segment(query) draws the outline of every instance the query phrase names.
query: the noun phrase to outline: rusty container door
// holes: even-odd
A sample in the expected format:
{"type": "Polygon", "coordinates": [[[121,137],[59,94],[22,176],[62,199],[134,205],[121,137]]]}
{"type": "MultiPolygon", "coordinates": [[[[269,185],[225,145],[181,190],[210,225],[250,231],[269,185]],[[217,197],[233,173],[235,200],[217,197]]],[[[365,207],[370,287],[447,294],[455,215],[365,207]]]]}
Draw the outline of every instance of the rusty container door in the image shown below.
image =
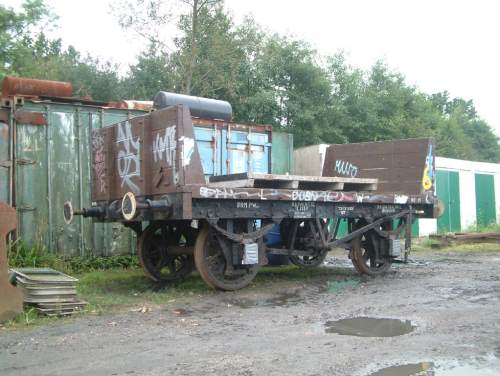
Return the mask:
{"type": "Polygon", "coordinates": [[[18,216],[18,237],[29,244],[42,244],[51,252],[66,256],[83,255],[104,255],[129,253],[135,250],[135,240],[130,231],[116,224],[103,224],[80,218],[67,227],[61,215],[63,202],[70,200],[78,207],[87,207],[91,205],[90,191],[91,187],[91,131],[145,113],[140,111],[110,109],[72,104],[38,103],[26,101],[24,106],[16,108],[16,112],[42,114],[47,124],[36,125],[30,120],[30,116],[18,117],[15,123],[17,133],[16,148],[16,204],[18,216]]]}
{"type": "Polygon", "coordinates": [[[253,131],[252,127],[244,128],[233,128],[230,124],[228,127],[222,130],[221,135],[222,153],[221,157],[222,161],[222,175],[248,172],[267,173],[271,173],[271,151],[270,134],[267,132],[259,132],[253,131]]]}
{"type": "Polygon", "coordinates": [[[10,201],[10,195],[9,191],[10,181],[9,175],[10,171],[9,141],[10,143],[9,130],[10,114],[8,110],[0,109],[0,200],[9,203],[10,201]]]}
{"type": "MultiPolygon", "coordinates": [[[[259,125],[243,124],[233,123],[213,120],[193,118],[196,143],[201,159],[204,173],[206,177],[214,175],[221,175],[244,172],[254,172],[271,173],[271,128],[259,125]]],[[[293,148],[293,143],[289,143],[286,147],[278,149],[284,151],[289,147],[293,148]]]]}

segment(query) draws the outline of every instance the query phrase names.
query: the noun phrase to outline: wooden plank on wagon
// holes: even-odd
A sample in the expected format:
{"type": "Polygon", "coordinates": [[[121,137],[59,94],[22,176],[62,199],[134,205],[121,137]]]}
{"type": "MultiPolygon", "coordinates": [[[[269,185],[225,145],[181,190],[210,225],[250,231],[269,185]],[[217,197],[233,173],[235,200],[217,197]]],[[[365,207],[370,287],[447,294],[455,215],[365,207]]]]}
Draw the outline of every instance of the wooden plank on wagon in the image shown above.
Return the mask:
{"type": "Polygon", "coordinates": [[[378,180],[371,178],[328,177],[310,176],[269,174],[257,173],[241,173],[237,174],[223,175],[210,177],[210,186],[222,188],[265,188],[288,189],[319,190],[333,190],[340,191],[344,190],[365,191],[372,191],[377,189],[378,180]]]}

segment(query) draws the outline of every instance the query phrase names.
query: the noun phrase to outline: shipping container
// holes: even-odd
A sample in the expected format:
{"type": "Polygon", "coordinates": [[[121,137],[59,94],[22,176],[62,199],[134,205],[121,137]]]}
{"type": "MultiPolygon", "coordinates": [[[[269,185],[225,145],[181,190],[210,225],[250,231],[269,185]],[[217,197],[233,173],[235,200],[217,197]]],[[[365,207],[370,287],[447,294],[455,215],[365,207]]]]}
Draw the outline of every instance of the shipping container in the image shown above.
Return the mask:
{"type": "Polygon", "coordinates": [[[91,130],[108,126],[117,122],[144,114],[144,111],[134,111],[71,103],[60,103],[49,101],[23,100],[20,105],[1,109],[0,136],[0,162],[4,168],[0,168],[0,198],[16,207],[18,218],[17,237],[28,244],[41,244],[54,253],[69,256],[90,254],[105,255],[116,253],[126,253],[134,251],[133,233],[114,224],[94,224],[89,221],[79,220],[69,226],[65,225],[61,214],[63,205],[66,199],[84,205],[90,204],[90,148],[91,130]],[[11,160],[15,160],[13,168],[14,176],[11,176],[11,160]]]}

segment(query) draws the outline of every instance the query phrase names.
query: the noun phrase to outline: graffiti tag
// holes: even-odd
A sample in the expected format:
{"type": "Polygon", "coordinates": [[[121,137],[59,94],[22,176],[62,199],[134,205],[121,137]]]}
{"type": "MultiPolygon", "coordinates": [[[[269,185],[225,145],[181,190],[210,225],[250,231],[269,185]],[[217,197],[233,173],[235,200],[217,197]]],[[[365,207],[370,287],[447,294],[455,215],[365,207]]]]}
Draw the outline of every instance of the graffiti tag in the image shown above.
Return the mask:
{"type": "Polygon", "coordinates": [[[121,179],[121,188],[125,185],[133,192],[136,194],[140,194],[140,188],[131,180],[135,177],[141,177],[140,154],[140,137],[138,136],[134,140],[132,133],[130,121],[126,121],[119,124],[117,129],[118,133],[117,140],[116,140],[118,152],[118,157],[117,161],[118,167],[118,173],[121,179]]]}
{"type": "Polygon", "coordinates": [[[106,159],[104,148],[104,137],[94,130],[92,139],[93,163],[93,168],[99,191],[102,193],[106,192],[107,188],[105,170],[105,157],[106,159]]]}
{"type": "Polygon", "coordinates": [[[358,167],[354,165],[350,162],[341,160],[336,160],[335,165],[335,171],[337,172],[341,175],[352,177],[356,177],[358,173],[358,167]]]}
{"type": "Polygon", "coordinates": [[[177,146],[176,139],[176,125],[165,128],[165,132],[163,136],[157,133],[156,138],[153,143],[153,153],[154,161],[156,162],[165,160],[168,166],[174,166],[177,146]]]}

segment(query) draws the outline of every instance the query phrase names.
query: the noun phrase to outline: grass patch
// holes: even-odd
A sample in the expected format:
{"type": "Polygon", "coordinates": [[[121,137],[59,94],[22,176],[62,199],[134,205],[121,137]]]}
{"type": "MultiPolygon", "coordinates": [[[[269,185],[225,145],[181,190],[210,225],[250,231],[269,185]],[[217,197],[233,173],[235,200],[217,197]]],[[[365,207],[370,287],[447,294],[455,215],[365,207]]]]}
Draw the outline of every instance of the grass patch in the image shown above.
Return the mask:
{"type": "MultiPolygon", "coordinates": [[[[77,289],[79,298],[89,303],[82,315],[96,315],[115,312],[121,312],[144,307],[163,305],[190,298],[219,293],[206,285],[196,272],[191,275],[177,282],[164,285],[158,285],[146,277],[140,267],[136,256],[84,257],[65,258],[49,253],[45,247],[38,245],[32,246],[17,240],[8,248],[9,266],[13,268],[20,267],[49,267],[79,278],[77,289]]],[[[272,288],[277,283],[286,282],[288,287],[295,282],[306,284],[319,280],[336,282],[344,279],[353,272],[340,268],[300,268],[293,265],[262,267],[248,289],[272,288]]],[[[14,320],[4,323],[3,327],[11,329],[31,327],[70,320],[72,318],[53,318],[39,315],[35,308],[26,305],[24,313],[14,320]]]]}
{"type": "Polygon", "coordinates": [[[199,276],[194,274],[189,276],[181,281],[163,286],[156,284],[143,275],[142,269],[118,269],[103,271],[93,271],[79,276],[78,293],[81,298],[89,302],[91,308],[100,312],[106,312],[119,310],[147,304],[164,304],[168,302],[185,296],[206,294],[213,292],[203,282],[199,276]]]}
{"type": "Polygon", "coordinates": [[[139,261],[136,255],[119,255],[106,257],[94,256],[90,255],[85,257],[63,257],[49,253],[45,246],[39,244],[29,245],[21,240],[17,240],[10,245],[8,249],[8,255],[9,265],[11,268],[22,267],[49,267],[68,274],[80,274],[86,272],[100,270],[106,270],[118,268],[124,268],[139,267],[139,261]]]}
{"type": "Polygon", "coordinates": [[[492,223],[492,224],[484,226],[480,226],[474,225],[470,226],[464,231],[462,232],[469,233],[483,233],[500,232],[500,224],[498,224],[492,223]]]}
{"type": "MultiPolygon", "coordinates": [[[[109,313],[124,312],[144,307],[164,305],[191,299],[221,293],[208,287],[196,272],[180,281],[162,286],[154,283],[146,277],[141,269],[133,267],[131,268],[118,268],[85,272],[75,275],[79,280],[77,288],[79,298],[90,303],[81,315],[99,315],[109,313]]],[[[310,268],[302,269],[292,265],[261,268],[253,282],[247,289],[271,288],[282,282],[286,282],[288,286],[295,282],[306,284],[319,280],[323,281],[327,280],[334,283],[338,280],[344,280],[353,272],[339,268],[310,268]]],[[[41,315],[32,307],[26,307],[24,314],[14,320],[4,323],[4,327],[8,329],[17,329],[51,324],[72,319],[70,318],[51,318],[41,315]]]]}
{"type": "MultiPolygon", "coordinates": [[[[141,269],[117,269],[113,270],[89,272],[79,276],[78,292],[82,299],[87,300],[94,309],[100,312],[114,311],[147,304],[161,305],[173,300],[195,295],[201,296],[218,292],[210,288],[205,284],[196,272],[177,282],[163,286],[156,284],[145,277],[141,269]]],[[[331,268],[321,268],[301,269],[295,266],[262,267],[253,282],[248,288],[272,287],[272,284],[284,281],[290,282],[297,281],[306,283],[312,280],[325,279],[325,277],[345,276],[342,270],[331,268]]]]}

